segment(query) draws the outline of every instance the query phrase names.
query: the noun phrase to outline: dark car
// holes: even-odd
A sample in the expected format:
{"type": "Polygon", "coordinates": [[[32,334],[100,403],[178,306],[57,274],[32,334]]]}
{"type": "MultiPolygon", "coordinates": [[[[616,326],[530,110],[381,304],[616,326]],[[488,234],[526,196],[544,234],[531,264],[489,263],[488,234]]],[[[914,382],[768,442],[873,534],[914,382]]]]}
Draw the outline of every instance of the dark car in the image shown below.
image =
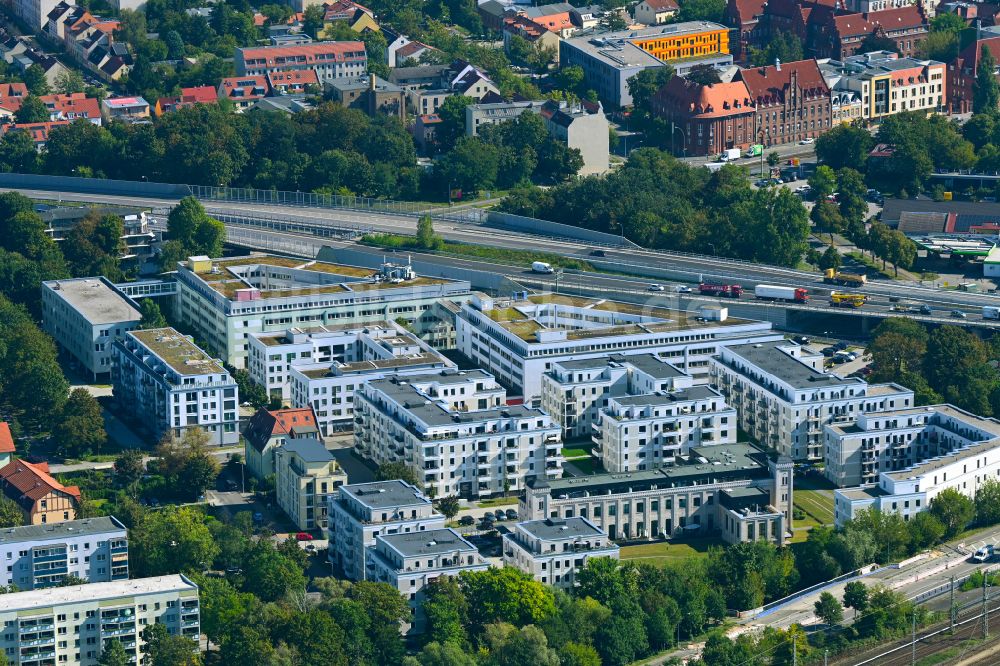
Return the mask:
{"type": "Polygon", "coordinates": [[[513,509],[510,509],[506,510],[506,518],[509,520],[517,520],[518,516],[517,511],[513,509]]]}
{"type": "Polygon", "coordinates": [[[469,515],[465,515],[459,520],[459,524],[463,526],[470,526],[475,524],[475,520],[473,516],[469,515]]]}
{"type": "Polygon", "coordinates": [[[497,520],[504,520],[505,518],[505,513],[503,509],[497,509],[493,512],[497,520]]]}
{"type": "Polygon", "coordinates": [[[605,257],[607,256],[605,251],[603,250],[593,250],[590,252],[590,256],[597,257],[605,257]]]}
{"type": "Polygon", "coordinates": [[[932,309],[930,306],[926,305],[922,305],[919,309],[919,313],[927,315],[932,314],[932,309]]]}
{"type": "Polygon", "coordinates": [[[967,318],[967,317],[966,313],[960,310],[952,310],[950,314],[951,317],[955,318],[959,318],[963,319],[967,318]]]}
{"type": "Polygon", "coordinates": [[[801,335],[793,337],[793,341],[801,345],[807,345],[810,343],[810,339],[808,337],[801,335]]]}
{"type": "Polygon", "coordinates": [[[832,357],[838,350],[833,347],[827,347],[823,349],[822,348],[821,352],[824,357],[832,357]]]}
{"type": "Polygon", "coordinates": [[[832,346],[839,351],[846,350],[849,346],[848,342],[841,341],[832,346]]]}

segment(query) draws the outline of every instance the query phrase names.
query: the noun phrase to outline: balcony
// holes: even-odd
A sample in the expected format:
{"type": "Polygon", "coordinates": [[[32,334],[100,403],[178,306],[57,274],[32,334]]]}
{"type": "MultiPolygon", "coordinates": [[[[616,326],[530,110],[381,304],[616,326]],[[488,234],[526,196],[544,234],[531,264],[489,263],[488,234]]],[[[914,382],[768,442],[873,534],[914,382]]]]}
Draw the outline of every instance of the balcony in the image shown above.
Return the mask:
{"type": "Polygon", "coordinates": [[[54,624],[51,620],[50,622],[38,624],[31,624],[25,623],[20,626],[19,632],[22,636],[27,633],[35,633],[43,631],[49,631],[54,630],[54,624]]]}

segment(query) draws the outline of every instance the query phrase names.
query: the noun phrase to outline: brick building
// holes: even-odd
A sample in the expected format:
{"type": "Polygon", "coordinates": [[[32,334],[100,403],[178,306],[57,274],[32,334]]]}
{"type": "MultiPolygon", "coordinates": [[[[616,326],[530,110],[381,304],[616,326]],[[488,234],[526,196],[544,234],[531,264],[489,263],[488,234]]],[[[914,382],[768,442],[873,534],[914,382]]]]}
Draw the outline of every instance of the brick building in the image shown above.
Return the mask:
{"type": "Polygon", "coordinates": [[[724,24],[730,28],[730,50],[736,60],[745,60],[749,55],[749,50],[754,41],[754,35],[761,17],[767,5],[766,0],[728,0],[723,20],[724,24]]]}
{"type": "Polygon", "coordinates": [[[755,124],[755,111],[750,93],[745,83],[741,80],[710,85],[701,85],[681,77],[674,77],[654,95],[652,102],[653,113],[675,124],[682,130],[683,150],[674,150],[675,154],[683,153],[688,156],[716,155],[729,148],[745,148],[754,142],[755,124]]]}
{"type": "Polygon", "coordinates": [[[995,59],[1000,60],[1000,36],[977,40],[970,44],[952,61],[947,65],[947,106],[951,113],[972,113],[974,84],[982,52],[984,46],[988,49],[995,59]]]}
{"type": "Polygon", "coordinates": [[[814,57],[842,59],[858,53],[864,40],[871,35],[888,38],[894,41],[901,55],[905,57],[917,55],[919,45],[928,35],[928,24],[918,7],[912,5],[867,13],[839,14],[828,12],[824,20],[814,22],[810,16],[809,44],[814,57]]]}
{"type": "Polygon", "coordinates": [[[806,138],[815,138],[832,127],[832,115],[830,90],[815,60],[803,60],[789,63],[777,63],[772,66],[750,68],[739,71],[737,78],[745,83],[757,110],[757,132],[762,135],[764,145],[772,145],[796,142],[806,138]]]}

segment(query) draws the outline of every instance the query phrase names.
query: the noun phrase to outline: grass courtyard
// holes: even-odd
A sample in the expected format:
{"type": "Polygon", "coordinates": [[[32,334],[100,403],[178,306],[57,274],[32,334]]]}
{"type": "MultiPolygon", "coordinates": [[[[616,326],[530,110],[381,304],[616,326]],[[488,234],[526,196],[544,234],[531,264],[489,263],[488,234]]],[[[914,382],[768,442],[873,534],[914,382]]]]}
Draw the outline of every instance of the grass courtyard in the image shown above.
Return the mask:
{"type": "Polygon", "coordinates": [[[693,557],[697,558],[706,557],[710,547],[724,545],[718,538],[691,538],[680,541],[664,541],[621,547],[620,554],[621,560],[629,560],[661,566],[685,560],[693,557]]]}

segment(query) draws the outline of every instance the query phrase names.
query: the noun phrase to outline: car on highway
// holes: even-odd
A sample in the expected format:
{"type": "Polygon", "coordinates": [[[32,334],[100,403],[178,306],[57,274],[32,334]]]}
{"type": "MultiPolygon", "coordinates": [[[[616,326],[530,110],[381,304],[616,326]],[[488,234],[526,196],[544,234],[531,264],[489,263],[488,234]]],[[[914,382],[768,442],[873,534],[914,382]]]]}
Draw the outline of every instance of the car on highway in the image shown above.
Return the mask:
{"type": "Polygon", "coordinates": [[[929,306],[925,304],[920,306],[919,311],[920,314],[928,315],[932,314],[932,308],[929,306]]]}
{"type": "Polygon", "coordinates": [[[693,293],[693,289],[691,287],[684,285],[679,285],[674,288],[675,293],[693,293]]]}
{"type": "Polygon", "coordinates": [[[661,292],[665,291],[665,286],[658,284],[650,284],[647,291],[656,292],[661,292]]]}
{"type": "Polygon", "coordinates": [[[590,252],[590,256],[597,257],[605,257],[607,256],[605,251],[603,250],[593,250],[590,252]]]}
{"type": "Polygon", "coordinates": [[[810,145],[814,143],[816,139],[809,137],[804,139],[799,142],[799,145],[810,145]]]}
{"type": "Polygon", "coordinates": [[[949,315],[954,318],[967,319],[967,314],[960,310],[952,310],[949,315]]]}
{"type": "Polygon", "coordinates": [[[969,560],[980,563],[985,562],[993,558],[995,554],[995,547],[991,544],[987,544],[977,549],[973,554],[969,560]]]}

